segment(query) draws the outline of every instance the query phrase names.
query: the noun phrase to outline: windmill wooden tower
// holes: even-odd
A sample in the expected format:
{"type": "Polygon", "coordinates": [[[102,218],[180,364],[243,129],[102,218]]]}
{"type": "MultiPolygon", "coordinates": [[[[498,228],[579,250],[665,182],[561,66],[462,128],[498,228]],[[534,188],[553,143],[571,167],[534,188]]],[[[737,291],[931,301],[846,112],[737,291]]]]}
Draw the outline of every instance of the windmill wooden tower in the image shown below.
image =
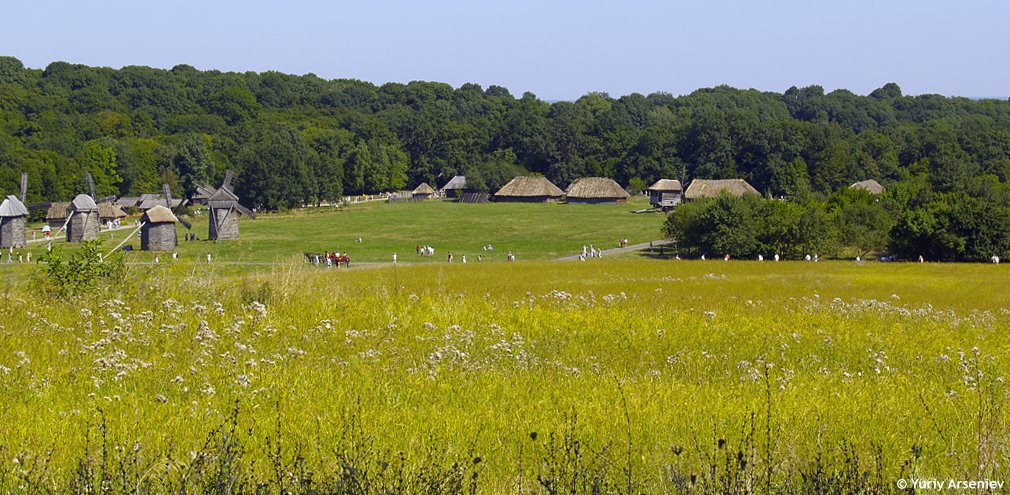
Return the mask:
{"type": "Polygon", "coordinates": [[[24,204],[27,186],[27,174],[23,172],[21,180],[21,199],[9,194],[0,204],[0,248],[18,248],[26,246],[26,220],[28,211],[24,204]]]}
{"type": "MultiPolygon", "coordinates": [[[[191,224],[175,215],[171,208],[172,201],[169,186],[164,183],[163,190],[165,205],[157,205],[145,211],[141,219],[142,224],[141,231],[141,250],[166,251],[174,250],[177,246],[178,240],[176,229],[176,223],[182,223],[187,229],[191,229],[191,224]]],[[[182,201],[178,207],[184,206],[186,201],[182,201]]]]}
{"type": "Polygon", "coordinates": [[[246,208],[239,204],[239,199],[232,190],[232,172],[228,171],[222,184],[208,199],[209,217],[209,240],[231,240],[239,238],[238,215],[246,215],[255,219],[254,213],[246,208]]]}

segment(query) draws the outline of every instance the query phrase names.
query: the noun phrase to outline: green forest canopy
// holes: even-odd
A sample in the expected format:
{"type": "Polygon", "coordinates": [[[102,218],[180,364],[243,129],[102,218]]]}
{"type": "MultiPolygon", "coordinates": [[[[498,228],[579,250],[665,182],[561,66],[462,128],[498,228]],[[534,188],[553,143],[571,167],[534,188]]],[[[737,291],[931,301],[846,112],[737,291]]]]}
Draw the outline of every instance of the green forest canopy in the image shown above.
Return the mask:
{"type": "Polygon", "coordinates": [[[580,176],[608,176],[623,184],[665,178],[745,178],[766,195],[798,197],[811,193],[827,193],[858,180],[876,178],[886,185],[923,176],[932,192],[945,193],[968,190],[973,180],[988,173],[1002,184],[1010,177],[1010,105],[1006,101],[903,95],[896,84],[887,84],[864,97],[842,89],[825,94],[821,87],[790,88],[782,94],[720,86],[677,97],[662,93],[613,97],[593,92],[573,102],[546,103],[528,92],[517,99],[504,87],[465,84],[458,88],[435,82],[388,83],[381,86],[355,80],[324,80],[314,75],[294,76],[273,72],[240,74],[198,70],[183,64],[168,70],[131,66],[119,70],[55,62],[42,70],[25,68],[18,59],[4,56],[0,60],[0,185],[5,193],[16,191],[21,170],[30,173],[29,202],[64,199],[84,190],[84,170],[92,172],[100,194],[132,195],[158,191],[163,181],[187,196],[202,183],[216,184],[228,168],[238,172],[237,186],[244,201],[256,208],[294,207],[354,194],[407,188],[423,181],[439,185],[455,174],[466,174],[477,188],[493,189],[516,174],[528,172],[543,174],[563,187],[580,176]]]}

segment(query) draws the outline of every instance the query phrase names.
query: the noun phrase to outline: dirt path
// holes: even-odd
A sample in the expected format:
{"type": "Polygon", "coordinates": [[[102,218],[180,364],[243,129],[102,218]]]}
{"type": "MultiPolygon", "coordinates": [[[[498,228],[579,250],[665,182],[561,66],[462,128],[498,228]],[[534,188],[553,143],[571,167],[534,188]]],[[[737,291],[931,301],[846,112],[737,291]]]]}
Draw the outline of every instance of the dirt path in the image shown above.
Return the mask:
{"type": "MultiPolygon", "coordinates": [[[[603,250],[602,252],[604,257],[618,253],[632,251],[648,249],[650,248],[650,244],[655,247],[673,245],[672,241],[665,239],[652,241],[651,243],[643,243],[626,246],[622,248],[621,247],[603,250]]],[[[579,259],[580,254],[558,258],[554,261],[575,261],[579,259]]]]}

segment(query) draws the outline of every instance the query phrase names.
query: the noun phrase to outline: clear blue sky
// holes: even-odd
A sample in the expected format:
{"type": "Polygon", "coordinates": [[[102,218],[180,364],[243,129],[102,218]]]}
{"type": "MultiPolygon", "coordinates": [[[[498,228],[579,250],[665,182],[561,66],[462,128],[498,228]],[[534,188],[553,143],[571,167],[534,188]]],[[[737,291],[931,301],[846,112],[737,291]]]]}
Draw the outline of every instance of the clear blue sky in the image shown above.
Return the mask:
{"type": "Polygon", "coordinates": [[[278,71],[295,74],[314,73],[325,78],[352,78],[376,82],[423,80],[505,86],[516,96],[530,90],[543,99],[574,99],[592,90],[615,95],[661,91],[679,94],[720,84],[781,92],[793,85],[821,84],[827,91],[842,87],[864,95],[887,82],[897,82],[906,94],[934,93],[964,96],[1007,96],[1010,92],[1010,4],[1004,0],[945,2],[930,0],[854,0],[831,2],[812,0],[643,1],[423,0],[294,1],[180,0],[149,2],[141,0],[10,1],[3,6],[4,27],[0,32],[0,54],[14,56],[30,67],[42,68],[54,60],[117,68],[136,64],[164,68],[180,64],[225,71],[278,71]]]}

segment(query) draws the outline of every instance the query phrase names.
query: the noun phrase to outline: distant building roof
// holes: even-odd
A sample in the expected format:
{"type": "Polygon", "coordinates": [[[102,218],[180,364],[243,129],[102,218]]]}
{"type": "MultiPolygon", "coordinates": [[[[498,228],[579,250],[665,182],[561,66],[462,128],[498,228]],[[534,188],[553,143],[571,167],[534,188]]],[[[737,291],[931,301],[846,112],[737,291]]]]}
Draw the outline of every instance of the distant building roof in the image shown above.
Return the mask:
{"type": "Polygon", "coordinates": [[[55,202],[51,203],[47,211],[46,220],[61,220],[67,218],[67,211],[70,205],[70,202],[55,202]]]}
{"type": "MultiPolygon", "coordinates": [[[[145,194],[141,196],[141,201],[137,207],[141,210],[148,210],[158,205],[165,206],[165,200],[163,194],[145,194]]],[[[176,208],[180,206],[183,201],[180,199],[173,199],[169,202],[172,209],[176,208]]]]}
{"type": "Polygon", "coordinates": [[[684,193],[684,198],[689,200],[703,198],[714,197],[718,196],[721,192],[725,191],[735,196],[741,196],[747,193],[760,194],[757,190],[743,179],[721,179],[717,180],[705,179],[694,179],[684,193]]]}
{"type": "Polygon", "coordinates": [[[871,194],[881,194],[887,190],[884,187],[876,181],[872,179],[866,180],[854,183],[849,187],[852,189],[859,189],[867,191],[871,194]]]}
{"type": "Polygon", "coordinates": [[[660,179],[646,189],[649,191],[664,192],[673,191],[684,191],[680,180],[666,179],[660,179]]]}
{"type": "Polygon", "coordinates": [[[434,189],[429,185],[425,182],[423,182],[415,188],[412,192],[412,194],[417,195],[431,195],[435,193],[434,189]]]}
{"type": "Polygon", "coordinates": [[[238,202],[238,198],[236,194],[229,188],[225,186],[222,186],[215,191],[208,199],[208,201],[221,202],[238,202]]]}
{"type": "Polygon", "coordinates": [[[122,197],[113,202],[117,205],[121,207],[137,207],[141,201],[141,197],[122,197]]]}
{"type": "Polygon", "coordinates": [[[514,178],[497,192],[496,191],[495,196],[521,197],[560,197],[564,195],[564,192],[545,177],[541,176],[520,176],[514,178]]]}
{"type": "Polygon", "coordinates": [[[630,196],[619,184],[610,178],[598,177],[585,177],[577,180],[569,186],[566,192],[567,196],[573,198],[612,198],[616,199],[627,198],[630,196]]]}
{"type": "Polygon", "coordinates": [[[28,211],[24,204],[15,196],[9,194],[0,205],[0,217],[18,217],[28,215],[28,211]]]}
{"type": "Polygon", "coordinates": [[[444,190],[465,190],[467,186],[467,182],[466,177],[461,175],[455,176],[447,183],[441,188],[444,190]]]}
{"type": "Polygon", "coordinates": [[[100,218],[108,218],[112,219],[119,218],[123,218],[127,216],[125,212],[121,208],[121,207],[114,203],[100,203],[98,205],[100,218]]]}
{"type": "Polygon", "coordinates": [[[174,215],[170,209],[162,205],[155,205],[144,213],[145,223],[178,223],[178,218],[174,215]]]}
{"type": "Polygon", "coordinates": [[[98,207],[94,200],[91,196],[84,194],[78,194],[70,204],[71,209],[78,212],[94,212],[98,211],[98,207]]]}

